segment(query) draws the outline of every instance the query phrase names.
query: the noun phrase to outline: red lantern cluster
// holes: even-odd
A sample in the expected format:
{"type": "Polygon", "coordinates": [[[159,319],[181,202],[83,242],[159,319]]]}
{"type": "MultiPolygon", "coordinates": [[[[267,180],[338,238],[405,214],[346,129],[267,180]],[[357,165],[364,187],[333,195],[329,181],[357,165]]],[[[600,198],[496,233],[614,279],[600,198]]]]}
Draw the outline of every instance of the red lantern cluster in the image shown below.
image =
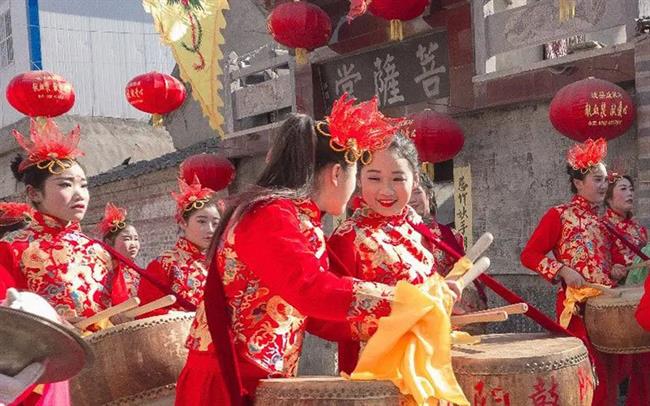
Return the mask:
{"type": "Polygon", "coordinates": [[[636,114],[635,107],[632,99],[624,89],[608,81],[593,78],[589,78],[568,85],[559,90],[550,104],[549,118],[554,127],[562,134],[571,139],[581,142],[591,139],[603,138],[611,140],[625,133],[633,124],[636,114]]]}
{"type": "Polygon", "coordinates": [[[44,71],[31,71],[17,75],[11,80],[6,89],[6,97],[11,106],[20,112],[31,117],[55,117],[63,114],[67,112],[73,107],[75,100],[75,94],[72,85],[59,75],[44,71]]]}
{"type": "Polygon", "coordinates": [[[228,159],[212,154],[203,153],[190,156],[182,162],[179,169],[181,178],[190,184],[196,175],[202,186],[209,188],[215,191],[219,191],[226,188],[233,180],[235,176],[235,168],[228,159]]]}
{"type": "Polygon", "coordinates": [[[267,19],[267,27],[269,32],[277,42],[287,47],[296,49],[296,56],[299,63],[305,63],[306,56],[306,52],[327,44],[332,32],[332,26],[331,21],[326,12],[319,7],[306,1],[294,1],[281,4],[275,7],[267,19]]]}
{"type": "Polygon", "coordinates": [[[185,99],[186,95],[186,90],[184,85],[178,80],[170,75],[153,71],[134,77],[127,85],[125,91],[127,101],[137,109],[147,113],[161,115],[166,114],[180,107],[185,99]]]}
{"type": "Polygon", "coordinates": [[[437,163],[446,161],[451,159],[459,153],[464,144],[464,136],[463,131],[457,123],[452,118],[445,114],[439,113],[428,109],[414,114],[409,117],[413,122],[412,126],[415,132],[414,142],[418,151],[419,158],[422,162],[437,163]]]}

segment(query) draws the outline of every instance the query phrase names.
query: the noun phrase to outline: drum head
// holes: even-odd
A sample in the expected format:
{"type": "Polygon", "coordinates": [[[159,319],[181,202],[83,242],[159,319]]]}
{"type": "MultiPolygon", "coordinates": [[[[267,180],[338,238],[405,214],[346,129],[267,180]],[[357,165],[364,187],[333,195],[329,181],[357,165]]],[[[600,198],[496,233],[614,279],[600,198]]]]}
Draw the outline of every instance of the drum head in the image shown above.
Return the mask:
{"type": "Polygon", "coordinates": [[[91,364],[93,359],[92,350],[75,331],[60,324],[39,316],[20,310],[0,306],[0,373],[10,376],[14,376],[27,366],[34,362],[45,362],[45,371],[37,382],[41,383],[56,382],[69,379],[79,373],[86,364],[91,364]]]}

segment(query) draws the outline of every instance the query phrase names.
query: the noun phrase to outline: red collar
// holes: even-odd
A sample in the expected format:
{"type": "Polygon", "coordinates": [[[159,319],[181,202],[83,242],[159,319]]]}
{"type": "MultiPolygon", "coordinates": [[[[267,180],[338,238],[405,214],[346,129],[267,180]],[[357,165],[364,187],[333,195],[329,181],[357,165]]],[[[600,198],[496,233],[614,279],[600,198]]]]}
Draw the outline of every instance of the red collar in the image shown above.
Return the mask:
{"type": "Polygon", "coordinates": [[[397,226],[404,224],[407,220],[410,213],[409,206],[406,206],[399,214],[391,216],[385,216],[378,213],[369,207],[367,203],[363,200],[360,201],[360,206],[352,216],[359,218],[363,223],[375,225],[386,224],[397,226]]]}
{"type": "Polygon", "coordinates": [[[52,233],[65,232],[80,231],[81,229],[79,222],[70,222],[66,224],[65,222],[55,217],[51,216],[39,211],[35,211],[34,213],[32,225],[52,233]]]}
{"type": "Polygon", "coordinates": [[[575,194],[572,199],[571,202],[572,205],[586,212],[594,215],[598,215],[599,204],[594,204],[590,202],[585,198],[581,195],[575,194]]]}
{"type": "Polygon", "coordinates": [[[319,226],[321,225],[322,216],[320,208],[317,205],[312,199],[302,199],[294,201],[299,211],[309,216],[314,223],[319,226]]]}
{"type": "Polygon", "coordinates": [[[181,251],[189,253],[193,258],[205,258],[205,256],[198,246],[193,243],[184,237],[180,237],[175,246],[175,248],[181,251]]]}

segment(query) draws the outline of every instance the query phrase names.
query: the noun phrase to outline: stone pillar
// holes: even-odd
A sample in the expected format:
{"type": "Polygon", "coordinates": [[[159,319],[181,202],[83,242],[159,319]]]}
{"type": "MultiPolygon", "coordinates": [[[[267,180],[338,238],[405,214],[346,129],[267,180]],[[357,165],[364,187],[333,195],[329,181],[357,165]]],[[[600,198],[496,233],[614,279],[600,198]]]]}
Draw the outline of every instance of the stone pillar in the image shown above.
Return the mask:
{"type": "Polygon", "coordinates": [[[646,227],[650,226],[650,35],[644,34],[636,39],[635,50],[635,81],[637,113],[638,171],[636,188],[637,202],[636,212],[639,220],[646,227]]]}

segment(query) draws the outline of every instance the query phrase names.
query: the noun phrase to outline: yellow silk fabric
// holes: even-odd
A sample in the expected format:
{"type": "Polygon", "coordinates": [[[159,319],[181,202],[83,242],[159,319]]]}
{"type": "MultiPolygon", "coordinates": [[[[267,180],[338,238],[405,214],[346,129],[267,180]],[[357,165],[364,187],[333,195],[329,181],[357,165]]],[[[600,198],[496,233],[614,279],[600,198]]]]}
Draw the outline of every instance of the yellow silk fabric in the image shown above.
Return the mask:
{"type": "Polygon", "coordinates": [[[569,287],[566,290],[566,296],[564,302],[563,301],[564,308],[560,316],[560,325],[566,329],[569,324],[572,316],[577,313],[577,304],[585,301],[589,298],[598,296],[602,293],[600,290],[590,287],[577,288],[569,287]]]}
{"type": "Polygon", "coordinates": [[[427,291],[403,281],[398,282],[390,316],[381,318],[378,323],[378,330],[367,343],[351,376],[352,380],[391,380],[403,394],[412,396],[418,405],[437,405],[443,400],[459,405],[470,405],[458,383],[453,372],[451,361],[452,334],[450,318],[453,304],[449,289],[441,276],[435,275],[426,283],[427,291]]]}
{"type": "Polygon", "coordinates": [[[446,277],[452,279],[457,279],[461,277],[472,267],[473,263],[471,260],[464,256],[458,260],[454,265],[452,269],[446,277]]]}

